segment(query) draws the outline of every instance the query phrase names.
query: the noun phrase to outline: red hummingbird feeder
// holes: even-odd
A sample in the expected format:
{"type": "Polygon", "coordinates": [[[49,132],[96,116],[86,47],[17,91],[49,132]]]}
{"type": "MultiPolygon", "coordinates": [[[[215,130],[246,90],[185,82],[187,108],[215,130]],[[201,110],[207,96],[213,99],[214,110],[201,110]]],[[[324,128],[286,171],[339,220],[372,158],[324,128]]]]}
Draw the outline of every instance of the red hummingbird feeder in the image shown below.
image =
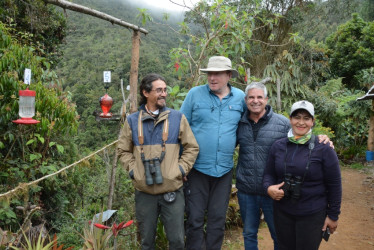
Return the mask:
{"type": "Polygon", "coordinates": [[[103,112],[102,113],[101,112],[99,116],[103,118],[110,118],[112,117],[112,113],[109,112],[113,104],[113,99],[106,93],[105,95],[101,97],[99,101],[100,103],[101,108],[103,112]]]}
{"type": "Polygon", "coordinates": [[[35,100],[36,92],[27,88],[26,90],[19,90],[19,116],[22,118],[12,121],[13,123],[22,124],[36,124],[40,122],[31,118],[35,115],[35,100]]]}

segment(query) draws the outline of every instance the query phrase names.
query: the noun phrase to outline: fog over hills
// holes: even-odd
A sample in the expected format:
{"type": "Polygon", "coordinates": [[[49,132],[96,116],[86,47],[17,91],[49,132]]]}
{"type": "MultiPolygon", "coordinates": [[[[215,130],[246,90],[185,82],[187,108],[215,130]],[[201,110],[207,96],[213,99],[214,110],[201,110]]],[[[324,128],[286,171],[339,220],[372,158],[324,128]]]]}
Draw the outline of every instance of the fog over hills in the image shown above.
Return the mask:
{"type": "Polygon", "coordinates": [[[183,12],[187,11],[190,9],[186,7],[182,7],[185,6],[192,7],[199,0],[171,0],[173,1],[167,0],[109,0],[112,1],[116,1],[120,3],[126,4],[136,8],[147,9],[150,13],[157,14],[167,13],[171,15],[172,16],[183,16],[183,12]]]}

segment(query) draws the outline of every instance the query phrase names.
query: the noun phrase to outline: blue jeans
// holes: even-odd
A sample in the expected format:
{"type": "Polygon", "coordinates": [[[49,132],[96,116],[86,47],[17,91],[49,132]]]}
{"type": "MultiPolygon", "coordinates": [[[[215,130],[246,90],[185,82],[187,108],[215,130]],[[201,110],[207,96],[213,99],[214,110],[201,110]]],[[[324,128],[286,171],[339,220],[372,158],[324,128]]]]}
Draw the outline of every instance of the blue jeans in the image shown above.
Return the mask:
{"type": "Polygon", "coordinates": [[[274,242],[274,249],[277,250],[278,248],[274,223],[273,210],[273,201],[270,197],[258,195],[252,195],[248,194],[238,191],[238,198],[240,209],[241,216],[243,223],[243,233],[245,249],[248,250],[257,250],[258,246],[257,235],[260,222],[261,209],[264,214],[265,220],[267,224],[272,238],[274,242]]]}

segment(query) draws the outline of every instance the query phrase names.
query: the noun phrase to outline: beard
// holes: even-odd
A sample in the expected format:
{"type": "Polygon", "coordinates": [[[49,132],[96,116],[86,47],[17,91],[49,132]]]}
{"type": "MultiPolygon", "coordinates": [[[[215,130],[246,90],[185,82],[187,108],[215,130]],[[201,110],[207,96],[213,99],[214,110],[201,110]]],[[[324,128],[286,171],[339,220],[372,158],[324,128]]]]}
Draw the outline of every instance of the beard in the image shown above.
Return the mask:
{"type": "Polygon", "coordinates": [[[158,98],[158,100],[163,100],[165,101],[161,103],[157,102],[156,105],[157,108],[160,109],[164,108],[166,105],[166,99],[164,98],[158,98]]]}

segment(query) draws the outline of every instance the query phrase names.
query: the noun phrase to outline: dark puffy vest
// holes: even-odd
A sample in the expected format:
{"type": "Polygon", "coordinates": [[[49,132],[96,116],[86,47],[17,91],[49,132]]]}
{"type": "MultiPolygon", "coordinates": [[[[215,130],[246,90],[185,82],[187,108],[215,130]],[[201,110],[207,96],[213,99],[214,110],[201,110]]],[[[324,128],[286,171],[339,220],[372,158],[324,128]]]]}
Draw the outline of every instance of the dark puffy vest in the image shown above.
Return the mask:
{"type": "Polygon", "coordinates": [[[286,137],[290,127],[289,119],[282,115],[274,113],[271,107],[267,104],[267,109],[270,109],[266,115],[265,120],[258,132],[256,142],[254,139],[252,127],[248,119],[249,110],[247,109],[239,123],[237,131],[237,143],[240,145],[238,163],[236,169],[236,186],[240,191],[248,194],[261,195],[266,195],[262,187],[262,181],[264,169],[265,169],[269,152],[272,145],[278,139],[286,137]]]}

